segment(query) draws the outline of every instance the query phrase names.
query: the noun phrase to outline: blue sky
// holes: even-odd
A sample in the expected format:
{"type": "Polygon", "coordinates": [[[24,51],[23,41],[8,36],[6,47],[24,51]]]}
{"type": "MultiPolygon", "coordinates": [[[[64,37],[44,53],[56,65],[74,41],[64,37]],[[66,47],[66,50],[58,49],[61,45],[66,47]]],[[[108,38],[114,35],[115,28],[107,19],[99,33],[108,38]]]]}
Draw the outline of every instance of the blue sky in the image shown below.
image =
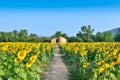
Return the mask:
{"type": "Polygon", "coordinates": [[[120,27],[120,17],[119,19],[120,13],[120,0],[0,0],[0,31],[11,31],[15,29],[18,30],[23,29],[27,29],[29,33],[35,33],[39,35],[49,36],[54,34],[57,31],[63,31],[61,32],[66,33],[70,36],[75,36],[75,34],[79,31],[82,26],[86,25],[91,25],[91,27],[95,29],[95,34],[97,31],[101,31],[101,32],[115,28],[120,27]]]}

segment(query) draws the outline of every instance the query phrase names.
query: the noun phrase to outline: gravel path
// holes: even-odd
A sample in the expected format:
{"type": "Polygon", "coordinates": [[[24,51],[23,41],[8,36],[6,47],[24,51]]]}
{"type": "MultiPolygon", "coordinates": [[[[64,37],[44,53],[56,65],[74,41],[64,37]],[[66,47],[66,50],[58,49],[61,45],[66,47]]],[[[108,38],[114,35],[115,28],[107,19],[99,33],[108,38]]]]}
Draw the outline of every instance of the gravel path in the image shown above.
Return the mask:
{"type": "Polygon", "coordinates": [[[48,68],[46,73],[44,74],[46,75],[45,80],[69,80],[69,71],[68,71],[66,66],[63,62],[62,58],[61,57],[60,51],[58,45],[55,45],[55,53],[54,58],[51,63],[51,64],[48,68]]]}

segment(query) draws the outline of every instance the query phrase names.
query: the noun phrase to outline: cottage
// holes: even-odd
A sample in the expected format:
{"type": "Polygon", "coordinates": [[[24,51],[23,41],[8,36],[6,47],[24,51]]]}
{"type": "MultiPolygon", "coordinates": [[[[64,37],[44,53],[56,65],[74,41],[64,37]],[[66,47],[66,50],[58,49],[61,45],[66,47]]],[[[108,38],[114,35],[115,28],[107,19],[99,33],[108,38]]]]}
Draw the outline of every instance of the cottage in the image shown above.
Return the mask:
{"type": "Polygon", "coordinates": [[[66,44],[67,42],[67,40],[63,37],[59,37],[57,38],[53,38],[51,39],[51,43],[55,43],[56,45],[56,43],[61,44],[66,44]]]}

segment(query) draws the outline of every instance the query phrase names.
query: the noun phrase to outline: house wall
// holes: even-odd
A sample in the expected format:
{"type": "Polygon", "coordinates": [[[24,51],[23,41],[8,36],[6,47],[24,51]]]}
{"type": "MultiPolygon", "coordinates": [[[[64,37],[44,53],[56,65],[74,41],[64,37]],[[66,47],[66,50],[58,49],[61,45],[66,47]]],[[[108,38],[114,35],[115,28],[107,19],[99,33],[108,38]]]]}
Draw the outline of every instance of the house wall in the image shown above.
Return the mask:
{"type": "Polygon", "coordinates": [[[51,43],[56,43],[56,38],[52,38],[54,39],[51,39],[51,43]]]}
{"type": "Polygon", "coordinates": [[[56,45],[57,41],[56,43],[56,40],[59,39],[59,42],[58,43],[61,44],[66,44],[67,42],[67,40],[63,37],[59,37],[59,38],[55,38],[51,39],[51,43],[55,43],[56,45]]]}
{"type": "Polygon", "coordinates": [[[60,37],[59,40],[59,44],[66,44],[67,42],[67,41],[64,37],[60,37]]]}

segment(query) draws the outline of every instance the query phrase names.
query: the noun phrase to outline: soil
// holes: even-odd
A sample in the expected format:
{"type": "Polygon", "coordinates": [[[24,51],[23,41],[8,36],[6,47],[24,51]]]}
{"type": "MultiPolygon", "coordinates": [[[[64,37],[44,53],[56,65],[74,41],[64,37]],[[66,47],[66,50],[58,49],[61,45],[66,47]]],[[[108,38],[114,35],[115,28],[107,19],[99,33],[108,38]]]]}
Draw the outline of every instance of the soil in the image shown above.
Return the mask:
{"type": "Polygon", "coordinates": [[[54,57],[50,65],[47,70],[47,72],[45,72],[45,79],[43,80],[69,80],[69,72],[61,57],[60,50],[58,45],[55,45],[55,52],[54,57]]]}

